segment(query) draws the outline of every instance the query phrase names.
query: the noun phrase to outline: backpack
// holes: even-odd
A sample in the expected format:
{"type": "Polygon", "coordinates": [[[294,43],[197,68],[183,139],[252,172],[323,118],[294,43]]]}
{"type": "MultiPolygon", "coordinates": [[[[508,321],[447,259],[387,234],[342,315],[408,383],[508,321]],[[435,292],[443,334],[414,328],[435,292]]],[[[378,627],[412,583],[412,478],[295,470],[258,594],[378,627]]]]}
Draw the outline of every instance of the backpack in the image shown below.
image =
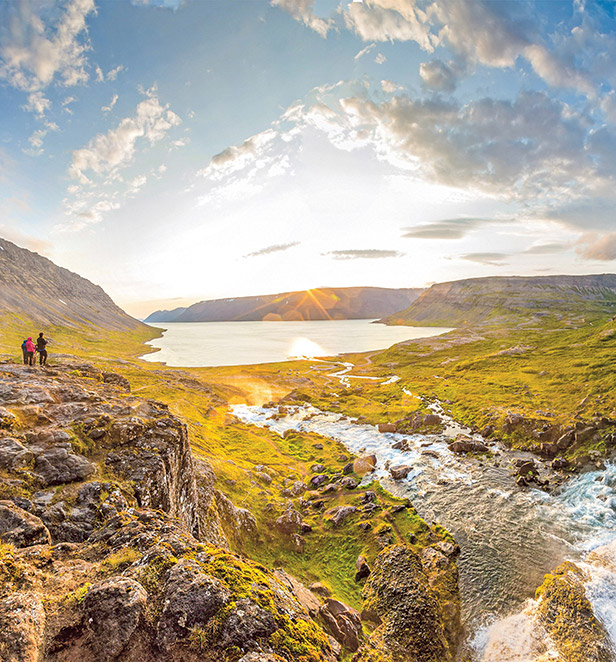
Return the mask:
{"type": "Polygon", "coordinates": [[[26,351],[27,340],[24,340],[21,345],[22,351],[26,351]]]}

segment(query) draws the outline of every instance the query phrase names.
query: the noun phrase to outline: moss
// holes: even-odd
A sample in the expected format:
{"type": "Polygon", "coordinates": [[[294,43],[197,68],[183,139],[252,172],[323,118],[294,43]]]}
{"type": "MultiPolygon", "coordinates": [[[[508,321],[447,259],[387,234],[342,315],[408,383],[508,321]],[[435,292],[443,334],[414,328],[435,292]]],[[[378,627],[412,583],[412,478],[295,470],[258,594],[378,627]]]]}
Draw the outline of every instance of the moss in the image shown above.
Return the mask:
{"type": "Polygon", "coordinates": [[[15,548],[11,545],[0,542],[0,595],[8,594],[25,586],[30,582],[28,568],[20,558],[15,548]]]}
{"type": "Polygon", "coordinates": [[[101,565],[102,570],[106,572],[117,572],[124,569],[141,558],[141,554],[136,549],[129,547],[124,547],[107,556],[103,561],[101,565]]]}
{"type": "Polygon", "coordinates": [[[64,598],[64,602],[70,604],[75,604],[80,605],[85,598],[92,584],[88,582],[74,590],[68,593],[64,598]]]}

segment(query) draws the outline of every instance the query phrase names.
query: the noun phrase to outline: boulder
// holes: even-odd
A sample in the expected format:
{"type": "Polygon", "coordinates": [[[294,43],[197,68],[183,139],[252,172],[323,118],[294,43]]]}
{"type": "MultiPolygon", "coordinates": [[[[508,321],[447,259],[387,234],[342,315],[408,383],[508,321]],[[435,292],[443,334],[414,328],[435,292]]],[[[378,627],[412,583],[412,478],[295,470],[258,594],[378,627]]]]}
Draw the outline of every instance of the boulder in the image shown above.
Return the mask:
{"type": "Polygon", "coordinates": [[[282,532],[288,534],[295,533],[300,530],[302,522],[302,517],[300,513],[293,508],[289,508],[284,511],[282,515],[276,519],[275,524],[277,529],[282,532]]]}
{"type": "Polygon", "coordinates": [[[116,373],[110,372],[103,372],[102,376],[104,383],[112,385],[126,392],[130,392],[131,389],[129,381],[124,377],[116,373]]]}
{"type": "Polygon", "coordinates": [[[344,475],[348,475],[354,471],[354,462],[352,461],[350,462],[349,462],[343,467],[343,471],[342,471],[344,475]]]}
{"type": "Polygon", "coordinates": [[[469,440],[458,439],[448,446],[452,452],[460,454],[461,453],[467,453],[471,452],[476,453],[482,453],[488,451],[488,447],[481,443],[469,440]]]}
{"type": "Polygon", "coordinates": [[[326,483],[329,482],[329,477],[324,474],[318,474],[312,476],[309,481],[310,488],[317,488],[326,483]]]}
{"type": "Polygon", "coordinates": [[[425,426],[429,426],[438,425],[442,423],[441,417],[435,414],[431,413],[432,414],[426,414],[423,418],[421,423],[425,426]]]}
{"type": "Polygon", "coordinates": [[[542,443],[540,447],[540,454],[545,457],[550,458],[554,457],[559,453],[559,449],[556,443],[542,443]]]}
{"type": "Polygon", "coordinates": [[[41,544],[50,544],[51,540],[49,531],[40,518],[18,507],[11,501],[0,501],[0,542],[11,544],[17,547],[26,547],[41,544]]]}
{"type": "Polygon", "coordinates": [[[395,424],[387,423],[379,423],[377,426],[378,431],[381,433],[395,433],[396,431],[396,426],[395,424]]]}
{"type": "Polygon", "coordinates": [[[4,407],[0,407],[0,430],[12,430],[15,425],[17,421],[16,416],[4,407]]]}
{"type": "Polygon", "coordinates": [[[268,637],[279,628],[272,614],[248,598],[244,598],[237,601],[235,606],[226,617],[219,630],[216,642],[217,646],[224,648],[235,647],[244,650],[259,647],[258,641],[263,638],[268,637]]]}
{"type": "Polygon", "coordinates": [[[398,465],[390,468],[390,473],[391,477],[395,480],[402,480],[406,478],[411,470],[411,467],[407,465],[398,465]]]}
{"type": "Polygon", "coordinates": [[[568,460],[562,457],[556,457],[551,463],[551,468],[555,470],[562,470],[568,468],[569,464],[568,460]]]}
{"type": "Polygon", "coordinates": [[[164,606],[158,624],[156,641],[159,648],[164,652],[169,652],[177,642],[187,642],[194,627],[204,627],[209,621],[230,599],[231,593],[219,580],[208,575],[196,564],[187,560],[181,560],[171,569],[165,590],[164,606]]]}
{"type": "Polygon", "coordinates": [[[313,464],[311,467],[311,471],[314,473],[322,473],[326,471],[326,467],[324,465],[320,464],[313,464]]]}
{"type": "Polygon", "coordinates": [[[39,598],[35,593],[19,592],[0,600],[0,659],[4,662],[38,662],[41,658],[45,625],[45,611],[39,598]]]}
{"type": "Polygon", "coordinates": [[[147,594],[143,586],[133,579],[118,576],[110,578],[92,586],[88,591],[82,603],[86,624],[90,634],[88,642],[97,659],[103,662],[115,660],[125,649],[138,626],[147,602],[147,594]]]}
{"type": "Polygon", "coordinates": [[[559,450],[563,451],[571,446],[575,439],[575,430],[569,430],[560,436],[555,443],[559,450]]]}
{"type": "Polygon", "coordinates": [[[360,616],[358,612],[340,601],[328,598],[322,606],[319,612],[327,630],[342,646],[351,651],[356,651],[359,647],[362,636],[362,628],[360,616]]]}
{"type": "Polygon", "coordinates": [[[345,489],[351,490],[357,488],[359,484],[355,479],[349,476],[345,476],[340,482],[340,486],[345,489]]]}
{"type": "Polygon", "coordinates": [[[357,582],[368,577],[371,572],[370,568],[365,557],[360,555],[356,561],[356,570],[355,581],[357,582]]]}
{"type": "Polygon", "coordinates": [[[55,485],[83,480],[93,474],[95,470],[94,466],[84,457],[71,452],[69,443],[47,449],[36,457],[36,462],[34,468],[34,472],[44,486],[55,485]]]}
{"type": "Polygon", "coordinates": [[[323,517],[327,520],[332,522],[335,527],[339,526],[343,524],[346,519],[357,511],[357,508],[353,506],[339,506],[328,509],[324,514],[323,517]]]}
{"type": "Polygon", "coordinates": [[[353,470],[357,475],[362,476],[374,470],[377,461],[376,456],[372,454],[372,455],[358,457],[353,464],[353,470]]]}
{"type": "Polygon", "coordinates": [[[33,461],[33,455],[25,446],[15,439],[11,438],[0,439],[0,467],[12,471],[25,468],[33,461]]]}

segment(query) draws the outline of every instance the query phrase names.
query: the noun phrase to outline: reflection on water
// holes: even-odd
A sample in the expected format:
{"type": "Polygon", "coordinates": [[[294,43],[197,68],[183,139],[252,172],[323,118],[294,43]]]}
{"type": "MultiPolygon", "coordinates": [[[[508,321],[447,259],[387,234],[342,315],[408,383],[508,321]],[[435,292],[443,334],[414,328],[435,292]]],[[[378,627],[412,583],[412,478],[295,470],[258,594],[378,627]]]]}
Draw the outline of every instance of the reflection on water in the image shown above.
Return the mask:
{"type": "Polygon", "coordinates": [[[370,323],[374,320],[337,320],[331,321],[277,322],[222,322],[200,323],[167,323],[162,326],[166,329],[163,337],[147,343],[162,350],[142,357],[150,361],[158,361],[177,367],[222,366],[277,362],[299,357],[331,356],[343,353],[368,351],[387,348],[396,343],[406,340],[439,335],[450,330],[446,328],[390,326],[370,323]]]}

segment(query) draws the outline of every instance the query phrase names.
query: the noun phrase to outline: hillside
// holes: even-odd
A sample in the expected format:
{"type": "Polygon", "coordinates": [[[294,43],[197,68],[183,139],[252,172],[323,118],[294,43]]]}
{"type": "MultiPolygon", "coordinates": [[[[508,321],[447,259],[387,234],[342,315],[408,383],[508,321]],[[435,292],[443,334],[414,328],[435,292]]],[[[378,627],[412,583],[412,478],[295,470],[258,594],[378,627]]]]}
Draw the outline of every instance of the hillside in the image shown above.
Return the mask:
{"type": "Polygon", "coordinates": [[[143,327],[142,323],[131,317],[118,307],[100,287],[39,255],[0,238],[0,316],[6,315],[17,316],[41,327],[58,326],[75,328],[96,326],[109,331],[131,331],[143,327]]]}
{"type": "Polygon", "coordinates": [[[180,308],[170,311],[156,311],[147,318],[145,322],[203,322],[226,321],[288,321],[342,319],[360,319],[379,318],[403,309],[416,299],[423,290],[415,288],[394,289],[370,287],[352,287],[348,288],[325,288],[268,295],[202,301],[187,308],[180,308]]]}
{"type": "Polygon", "coordinates": [[[435,284],[421,294],[408,308],[380,321],[390,324],[409,324],[443,326],[464,326],[489,323],[494,324],[552,316],[558,319],[584,316],[609,315],[616,312],[616,274],[599,274],[595,275],[571,276],[566,275],[535,277],[492,277],[468,279],[435,284]]]}

